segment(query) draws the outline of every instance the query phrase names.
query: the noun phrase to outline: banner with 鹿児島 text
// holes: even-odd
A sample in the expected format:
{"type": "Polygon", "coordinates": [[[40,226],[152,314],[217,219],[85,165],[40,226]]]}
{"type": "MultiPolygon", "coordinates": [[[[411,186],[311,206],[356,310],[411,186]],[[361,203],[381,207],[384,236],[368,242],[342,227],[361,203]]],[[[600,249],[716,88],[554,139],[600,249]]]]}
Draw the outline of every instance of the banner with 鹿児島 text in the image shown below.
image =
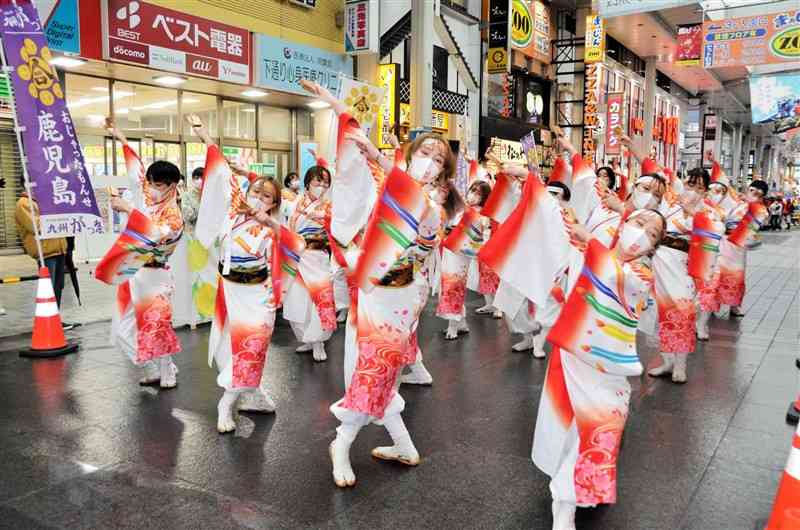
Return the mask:
{"type": "Polygon", "coordinates": [[[0,0],[0,33],[15,99],[16,114],[21,131],[26,164],[34,198],[38,204],[41,216],[41,238],[51,238],[104,232],[103,224],[71,117],[64,98],[64,90],[55,70],[49,63],[51,56],[37,11],[30,0],[0,0]]]}

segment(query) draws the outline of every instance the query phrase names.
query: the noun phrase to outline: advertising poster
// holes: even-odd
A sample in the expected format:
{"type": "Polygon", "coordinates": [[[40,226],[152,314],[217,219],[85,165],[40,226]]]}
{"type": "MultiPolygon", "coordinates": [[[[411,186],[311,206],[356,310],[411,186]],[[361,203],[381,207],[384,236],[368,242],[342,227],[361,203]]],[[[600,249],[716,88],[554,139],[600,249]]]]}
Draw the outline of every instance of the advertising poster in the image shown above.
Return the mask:
{"type": "Polygon", "coordinates": [[[753,123],[759,124],[774,123],[775,132],[782,132],[795,127],[800,127],[800,72],[793,73],[753,76],[750,79],[751,106],[753,123]]]}
{"type": "Polygon", "coordinates": [[[703,22],[703,67],[708,68],[739,66],[749,66],[763,64],[773,64],[796,61],[800,61],[800,7],[795,11],[703,22]]]}
{"type": "Polygon", "coordinates": [[[699,66],[702,52],[702,39],[703,31],[702,24],[678,25],[677,36],[677,42],[678,44],[676,53],[675,64],[682,66],[699,66]]]}
{"type": "Polygon", "coordinates": [[[377,147],[380,149],[387,149],[392,147],[388,139],[393,132],[397,120],[398,106],[397,90],[398,82],[398,64],[382,64],[378,66],[379,86],[384,89],[384,95],[377,118],[378,143],[377,147]]]}
{"type": "Polygon", "coordinates": [[[624,133],[623,126],[625,122],[623,114],[624,93],[609,93],[607,101],[607,118],[605,155],[618,155],[621,151],[621,145],[617,135],[617,131],[624,133]]]}
{"type": "Polygon", "coordinates": [[[601,62],[604,60],[605,48],[605,40],[603,20],[599,15],[588,15],[586,18],[586,26],[584,56],[584,63],[590,63],[601,62]]]}

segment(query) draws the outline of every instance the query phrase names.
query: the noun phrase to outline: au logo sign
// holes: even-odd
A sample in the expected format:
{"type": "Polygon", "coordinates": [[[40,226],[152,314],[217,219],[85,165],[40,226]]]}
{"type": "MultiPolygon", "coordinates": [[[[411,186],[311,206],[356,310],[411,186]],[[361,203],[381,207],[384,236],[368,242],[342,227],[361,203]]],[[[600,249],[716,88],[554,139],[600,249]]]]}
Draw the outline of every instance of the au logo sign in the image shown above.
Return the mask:
{"type": "Polygon", "coordinates": [[[531,14],[526,0],[513,0],[512,8],[511,27],[511,38],[514,45],[518,47],[523,48],[529,45],[533,36],[533,23],[531,14]]]}

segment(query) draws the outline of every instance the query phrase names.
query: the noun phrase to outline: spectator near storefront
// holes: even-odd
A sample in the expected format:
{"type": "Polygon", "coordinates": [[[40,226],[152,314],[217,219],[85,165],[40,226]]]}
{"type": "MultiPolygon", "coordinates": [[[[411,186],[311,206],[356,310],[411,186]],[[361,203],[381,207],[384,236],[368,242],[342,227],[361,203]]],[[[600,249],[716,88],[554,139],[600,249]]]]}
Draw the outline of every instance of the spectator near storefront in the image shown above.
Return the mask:
{"type": "MultiPolygon", "coordinates": [[[[18,232],[22,240],[24,249],[27,255],[38,261],[39,255],[36,240],[36,231],[34,227],[34,222],[39,223],[39,208],[36,202],[23,192],[15,207],[15,220],[18,232]]],[[[44,263],[48,269],[57,303],[60,309],[61,297],[64,285],[67,244],[66,238],[40,239],[44,263]]],[[[75,325],[63,323],[64,329],[71,329],[75,325]]]]}
{"type": "Polygon", "coordinates": [[[792,200],[787,196],[783,201],[783,220],[782,224],[785,226],[785,230],[790,230],[792,223],[792,216],[794,207],[792,200]]]}
{"type": "Polygon", "coordinates": [[[770,230],[780,230],[780,223],[783,211],[783,205],[780,199],[774,198],[770,204],[768,209],[770,214],[770,230]]]}

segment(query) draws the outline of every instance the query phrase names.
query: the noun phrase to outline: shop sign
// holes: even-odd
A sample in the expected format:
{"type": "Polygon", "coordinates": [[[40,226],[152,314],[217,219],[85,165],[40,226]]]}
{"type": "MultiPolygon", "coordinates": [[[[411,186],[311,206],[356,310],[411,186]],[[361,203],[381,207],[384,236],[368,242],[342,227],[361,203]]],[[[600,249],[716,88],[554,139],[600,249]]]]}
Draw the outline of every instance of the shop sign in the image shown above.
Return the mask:
{"type": "Polygon", "coordinates": [[[595,63],[585,64],[584,93],[584,105],[582,151],[583,158],[589,163],[593,163],[596,150],[596,144],[594,138],[595,130],[599,127],[598,110],[599,74],[600,73],[599,66],[595,63]]]}
{"type": "Polygon", "coordinates": [[[243,84],[250,84],[251,38],[247,30],[139,1],[119,0],[108,0],[104,17],[105,23],[104,56],[109,60],[134,64],[184,74],[243,84]]]}
{"type": "Polygon", "coordinates": [[[17,0],[14,4],[2,4],[0,11],[0,34],[15,98],[17,119],[25,149],[24,160],[35,200],[40,208],[41,237],[45,239],[76,235],[82,233],[90,234],[103,233],[104,227],[72,119],[66,103],[64,91],[56,71],[48,62],[51,56],[36,9],[29,0],[17,0]]]}
{"type": "Polygon", "coordinates": [[[533,41],[533,17],[529,8],[529,2],[526,0],[512,0],[511,30],[511,39],[512,43],[515,48],[525,49],[533,41]]]}
{"type": "Polygon", "coordinates": [[[677,32],[677,41],[678,43],[675,64],[682,66],[699,66],[702,49],[702,34],[703,36],[702,24],[690,24],[686,25],[679,25],[677,32]]]}
{"type": "MultiPolygon", "coordinates": [[[[450,126],[448,113],[436,110],[432,110],[432,128],[441,131],[449,130],[450,126]]],[[[399,115],[400,117],[400,125],[404,127],[410,126],[411,109],[409,104],[401,102],[399,115]]]]}
{"type": "Polygon", "coordinates": [[[623,115],[624,93],[619,92],[617,93],[609,93],[607,101],[606,140],[605,151],[607,155],[616,155],[620,153],[621,147],[618,134],[624,133],[623,126],[624,122],[623,115]]]}
{"type": "Polygon", "coordinates": [[[350,54],[375,53],[379,51],[379,24],[378,5],[376,0],[347,0],[344,7],[344,17],[345,53],[350,54]]]}
{"type": "Polygon", "coordinates": [[[681,6],[698,4],[697,0],[594,0],[599,14],[606,18],[617,16],[653,11],[677,7],[681,6]]]}
{"type": "Polygon", "coordinates": [[[383,99],[377,116],[378,148],[383,149],[392,147],[389,141],[390,136],[393,132],[397,117],[397,97],[399,81],[397,73],[399,64],[382,64],[378,66],[378,79],[379,85],[384,91],[383,99]]]}
{"type": "Polygon", "coordinates": [[[550,14],[549,7],[539,0],[513,0],[512,5],[511,28],[511,43],[514,49],[527,56],[547,64],[551,62],[550,49],[550,14]]]}
{"type": "Polygon", "coordinates": [[[343,77],[352,75],[352,59],[347,56],[265,35],[260,34],[255,37],[256,58],[255,63],[255,85],[262,87],[285,92],[308,95],[299,83],[301,79],[308,79],[316,82],[335,93],[343,77]]]}
{"type": "Polygon", "coordinates": [[[603,18],[598,15],[588,15],[586,18],[586,26],[584,56],[584,63],[602,62],[604,60],[605,46],[605,40],[603,18]]]}
{"type": "Polygon", "coordinates": [[[41,20],[45,20],[45,35],[50,49],[67,53],[80,54],[79,11],[79,0],[35,0],[34,2],[41,20]]]}
{"type": "Polygon", "coordinates": [[[488,45],[487,60],[487,70],[489,74],[507,73],[510,68],[509,36],[510,30],[510,0],[490,0],[489,9],[488,45]]]}
{"type": "Polygon", "coordinates": [[[792,11],[766,15],[727,19],[719,21],[706,21],[703,25],[703,67],[711,68],[781,63],[800,60],[800,8],[792,11]]]}

